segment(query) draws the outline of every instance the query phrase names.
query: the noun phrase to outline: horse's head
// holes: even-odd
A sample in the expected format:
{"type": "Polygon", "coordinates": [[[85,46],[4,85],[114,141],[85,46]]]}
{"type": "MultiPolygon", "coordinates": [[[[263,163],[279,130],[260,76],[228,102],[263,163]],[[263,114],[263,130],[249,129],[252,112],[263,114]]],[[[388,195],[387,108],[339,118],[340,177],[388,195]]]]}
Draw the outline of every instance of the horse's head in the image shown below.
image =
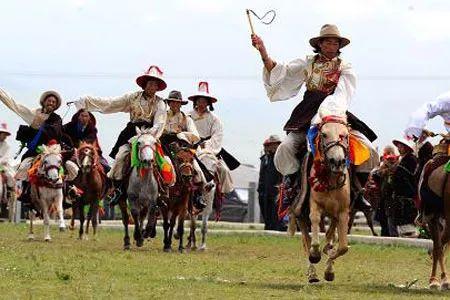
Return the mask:
{"type": "Polygon", "coordinates": [[[323,156],[324,161],[332,173],[343,174],[347,166],[349,145],[349,130],[347,124],[346,118],[333,116],[328,116],[323,118],[319,128],[319,149],[323,156]]]}
{"type": "Polygon", "coordinates": [[[171,148],[175,154],[176,163],[179,172],[184,182],[191,180],[194,175],[194,171],[193,164],[195,152],[192,148],[187,145],[179,144],[175,142],[171,144],[171,148]]]}
{"type": "Polygon", "coordinates": [[[141,129],[136,127],[136,133],[137,133],[136,137],[138,156],[139,161],[144,164],[150,166],[154,159],[155,145],[157,141],[153,134],[152,130],[143,128],[141,129]]]}
{"type": "Polygon", "coordinates": [[[61,149],[60,145],[56,145],[48,146],[43,145],[42,148],[43,150],[42,155],[41,164],[39,168],[39,174],[44,177],[44,179],[51,183],[57,183],[61,179],[60,175],[60,171],[62,167],[62,162],[61,149]]]}
{"type": "Polygon", "coordinates": [[[81,168],[81,172],[86,173],[90,173],[95,166],[97,165],[98,161],[98,153],[96,145],[90,144],[91,143],[82,142],[77,150],[79,162],[79,164],[81,168]]]}

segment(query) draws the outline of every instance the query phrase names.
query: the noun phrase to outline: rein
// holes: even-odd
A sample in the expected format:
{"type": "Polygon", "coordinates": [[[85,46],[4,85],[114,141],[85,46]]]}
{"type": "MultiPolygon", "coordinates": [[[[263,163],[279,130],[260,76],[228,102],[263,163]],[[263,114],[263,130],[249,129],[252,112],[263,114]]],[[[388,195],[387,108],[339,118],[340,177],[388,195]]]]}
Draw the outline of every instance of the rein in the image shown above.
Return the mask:
{"type": "Polygon", "coordinates": [[[347,127],[348,125],[344,119],[334,116],[328,116],[324,118],[319,126],[318,147],[319,145],[319,156],[315,160],[313,164],[313,174],[309,179],[310,183],[315,191],[320,192],[324,192],[339,189],[345,185],[347,178],[344,172],[332,172],[328,159],[326,159],[326,155],[333,147],[341,147],[344,151],[346,160],[348,161],[349,155],[349,137],[339,137],[339,139],[325,144],[322,142],[321,131],[324,124],[331,123],[340,124],[347,127]],[[330,183],[331,179],[335,179],[334,185],[330,183]]]}

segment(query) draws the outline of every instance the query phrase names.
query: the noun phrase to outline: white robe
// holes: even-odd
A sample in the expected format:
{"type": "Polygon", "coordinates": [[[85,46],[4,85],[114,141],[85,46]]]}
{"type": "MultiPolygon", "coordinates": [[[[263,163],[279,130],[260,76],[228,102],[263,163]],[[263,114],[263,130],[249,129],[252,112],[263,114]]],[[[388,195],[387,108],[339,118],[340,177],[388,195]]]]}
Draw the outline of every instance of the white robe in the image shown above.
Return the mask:
{"type": "Polygon", "coordinates": [[[450,91],[445,93],[438,96],[436,100],[425,103],[415,111],[411,115],[408,124],[407,128],[404,133],[407,138],[420,137],[422,131],[426,126],[429,120],[437,116],[441,116],[443,118],[445,127],[448,133],[450,130],[450,91]]]}

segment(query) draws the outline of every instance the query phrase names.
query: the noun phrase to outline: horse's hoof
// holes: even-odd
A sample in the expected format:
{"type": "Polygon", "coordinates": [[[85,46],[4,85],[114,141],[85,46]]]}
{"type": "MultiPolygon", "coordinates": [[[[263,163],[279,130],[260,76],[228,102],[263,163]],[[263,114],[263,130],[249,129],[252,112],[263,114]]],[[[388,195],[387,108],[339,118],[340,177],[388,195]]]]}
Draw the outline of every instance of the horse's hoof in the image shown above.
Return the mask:
{"type": "Polygon", "coordinates": [[[430,278],[429,284],[429,288],[433,290],[435,290],[439,289],[441,285],[440,286],[439,280],[435,277],[431,277],[433,278],[430,278]]]}
{"type": "Polygon", "coordinates": [[[136,246],[138,247],[142,247],[144,243],[144,240],[142,239],[136,241],[136,246]]]}
{"type": "Polygon", "coordinates": [[[51,237],[47,237],[43,240],[46,242],[51,242],[52,238],[51,240],[51,237]]]}
{"type": "Polygon", "coordinates": [[[156,236],[156,229],[151,229],[150,233],[149,234],[150,239],[151,238],[155,238],[156,236]]]}
{"type": "Polygon", "coordinates": [[[441,290],[449,290],[450,288],[450,282],[447,280],[446,280],[442,282],[440,288],[441,286],[441,290]]]}
{"type": "Polygon", "coordinates": [[[312,275],[308,277],[308,282],[311,283],[311,284],[320,282],[320,280],[316,275],[312,275]]]}
{"type": "Polygon", "coordinates": [[[64,227],[59,227],[59,231],[62,232],[63,232],[67,229],[64,227]]]}
{"type": "Polygon", "coordinates": [[[124,248],[122,249],[127,250],[131,250],[131,246],[128,244],[129,245],[124,245],[124,248]]]}
{"type": "MultiPolygon", "coordinates": [[[[206,245],[202,245],[197,249],[200,251],[206,251],[207,249],[206,245]]],[[[195,249],[195,248],[196,247],[192,248],[195,249]]]]}
{"type": "Polygon", "coordinates": [[[174,239],[179,240],[179,237],[178,233],[174,233],[173,236],[174,239]]]}
{"type": "Polygon", "coordinates": [[[178,251],[180,254],[183,254],[185,250],[184,248],[179,248],[178,251]]]}
{"type": "Polygon", "coordinates": [[[164,252],[168,253],[172,252],[172,249],[169,247],[164,247],[163,250],[164,252]]]}
{"type": "Polygon", "coordinates": [[[75,230],[75,226],[69,225],[69,230],[71,231],[75,230]]]}
{"type": "Polygon", "coordinates": [[[34,234],[29,234],[28,236],[28,240],[31,241],[33,241],[35,238],[34,234]]]}
{"type": "Polygon", "coordinates": [[[330,281],[328,282],[334,281],[335,277],[335,273],[333,272],[325,272],[324,274],[324,278],[326,281],[330,281]]]}

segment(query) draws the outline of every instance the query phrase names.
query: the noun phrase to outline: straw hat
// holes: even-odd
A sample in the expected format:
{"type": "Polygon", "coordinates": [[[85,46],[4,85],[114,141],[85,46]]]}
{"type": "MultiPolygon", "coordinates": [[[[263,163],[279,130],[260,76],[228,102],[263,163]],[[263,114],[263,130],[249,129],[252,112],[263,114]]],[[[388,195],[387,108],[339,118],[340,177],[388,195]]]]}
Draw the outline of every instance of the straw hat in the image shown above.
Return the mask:
{"type": "Polygon", "coordinates": [[[143,89],[145,89],[145,86],[149,80],[156,80],[158,83],[158,91],[160,91],[164,90],[167,86],[166,82],[163,79],[163,73],[159,67],[154,65],[151,65],[147,71],[136,79],[136,83],[143,89]]]}
{"type": "Polygon", "coordinates": [[[6,133],[8,136],[11,135],[11,134],[8,129],[7,127],[7,123],[1,123],[0,126],[0,133],[6,133]]]}
{"type": "Polygon", "coordinates": [[[39,101],[41,106],[43,106],[44,100],[50,96],[54,96],[57,100],[57,104],[55,110],[56,110],[61,106],[62,100],[62,99],[59,93],[55,91],[51,90],[44,92],[41,96],[39,101]]]}
{"type": "Polygon", "coordinates": [[[318,44],[320,40],[320,39],[327,38],[338,38],[340,41],[340,48],[344,47],[350,43],[350,40],[340,35],[340,34],[339,30],[337,26],[332,24],[326,24],[321,27],[321,28],[319,36],[311,38],[309,42],[312,47],[315,48],[319,48],[318,44]]]}
{"type": "Polygon", "coordinates": [[[169,93],[168,98],[165,99],[166,102],[170,101],[179,102],[183,105],[187,104],[189,102],[182,99],[182,95],[180,91],[179,91],[174,90],[169,93]]]}
{"type": "Polygon", "coordinates": [[[208,82],[199,82],[198,88],[198,92],[195,94],[187,98],[192,101],[193,101],[200,97],[206,98],[211,102],[209,103],[213,103],[217,102],[217,99],[210,94],[209,90],[209,86],[208,82]]]}
{"type": "Polygon", "coordinates": [[[263,145],[267,145],[276,143],[280,143],[282,142],[279,136],[277,135],[270,135],[269,138],[264,141],[263,145]]]}
{"type": "Polygon", "coordinates": [[[405,146],[409,148],[413,153],[415,148],[412,142],[404,138],[399,138],[401,139],[395,139],[391,142],[397,147],[397,149],[400,144],[405,146]]]}

